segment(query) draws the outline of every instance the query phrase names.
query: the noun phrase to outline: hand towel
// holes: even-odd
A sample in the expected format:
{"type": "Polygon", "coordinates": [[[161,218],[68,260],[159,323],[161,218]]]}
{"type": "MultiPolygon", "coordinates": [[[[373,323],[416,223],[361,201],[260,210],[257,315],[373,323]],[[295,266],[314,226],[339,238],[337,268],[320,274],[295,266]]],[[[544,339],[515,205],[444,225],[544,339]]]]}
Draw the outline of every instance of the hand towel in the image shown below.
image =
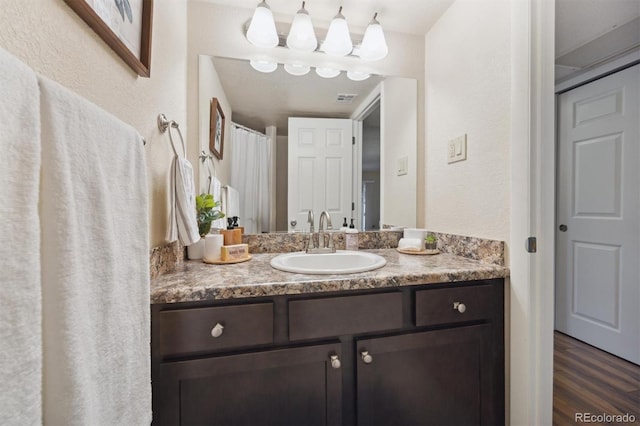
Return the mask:
{"type": "Polygon", "coordinates": [[[225,213],[227,217],[240,216],[239,211],[240,211],[239,204],[239,191],[232,187],[227,185],[225,188],[226,190],[226,204],[225,209],[226,209],[225,213]]]}
{"type": "Polygon", "coordinates": [[[0,133],[0,234],[2,241],[0,245],[0,350],[0,425],[38,425],[42,424],[41,407],[41,374],[42,370],[40,260],[40,227],[38,215],[38,199],[40,164],[40,123],[38,86],[35,73],[28,67],[0,48],[0,113],[3,123],[0,133]]]}
{"type": "Polygon", "coordinates": [[[176,154],[172,162],[170,170],[170,183],[169,196],[170,206],[169,223],[167,236],[167,240],[171,242],[179,239],[183,245],[188,246],[198,242],[200,238],[196,216],[194,175],[192,166],[188,160],[176,154]]]}
{"type": "Polygon", "coordinates": [[[40,198],[43,314],[43,423],[51,425],[147,425],[151,422],[149,245],[148,232],[148,198],[143,143],[136,130],[89,102],[52,81],[39,77],[41,104],[42,142],[42,181],[40,198]]]}
{"type": "MultiPolygon", "coordinates": [[[[220,205],[216,208],[222,211],[221,200],[222,186],[220,181],[217,177],[213,176],[212,179],[211,189],[211,193],[214,197],[214,201],[220,202],[220,205]]],[[[212,222],[212,229],[226,229],[226,219],[222,218],[212,222]]]]}
{"type": "Polygon", "coordinates": [[[423,251],[424,247],[421,239],[413,238],[401,238],[398,243],[398,248],[411,251],[423,251]]]}

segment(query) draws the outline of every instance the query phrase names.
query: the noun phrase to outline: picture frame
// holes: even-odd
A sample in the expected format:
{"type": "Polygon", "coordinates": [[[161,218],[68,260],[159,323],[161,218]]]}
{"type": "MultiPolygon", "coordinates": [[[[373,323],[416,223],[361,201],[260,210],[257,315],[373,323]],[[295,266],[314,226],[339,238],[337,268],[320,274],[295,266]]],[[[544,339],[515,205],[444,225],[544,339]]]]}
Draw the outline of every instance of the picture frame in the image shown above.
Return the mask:
{"type": "Polygon", "coordinates": [[[65,0],[68,6],[85,21],[89,27],[95,31],[118,55],[128,65],[141,77],[150,77],[153,0],[65,0]]]}
{"type": "Polygon", "coordinates": [[[214,156],[220,160],[223,160],[224,140],[225,120],[225,116],[219,101],[215,96],[211,101],[210,116],[210,140],[209,147],[214,156]]]}

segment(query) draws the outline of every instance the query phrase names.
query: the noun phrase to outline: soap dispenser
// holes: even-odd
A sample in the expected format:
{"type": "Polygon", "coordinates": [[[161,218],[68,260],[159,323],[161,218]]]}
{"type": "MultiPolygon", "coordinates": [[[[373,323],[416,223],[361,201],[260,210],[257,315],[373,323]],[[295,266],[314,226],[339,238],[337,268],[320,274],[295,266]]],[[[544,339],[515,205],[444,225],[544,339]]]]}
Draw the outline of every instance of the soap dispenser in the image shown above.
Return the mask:
{"type": "Polygon", "coordinates": [[[343,223],[340,229],[340,231],[344,232],[345,231],[348,229],[347,219],[348,218],[344,217],[343,223]]]}
{"type": "Polygon", "coordinates": [[[346,250],[358,250],[359,242],[358,230],[355,227],[354,223],[354,219],[351,219],[351,223],[348,228],[345,232],[345,246],[346,250]]]}

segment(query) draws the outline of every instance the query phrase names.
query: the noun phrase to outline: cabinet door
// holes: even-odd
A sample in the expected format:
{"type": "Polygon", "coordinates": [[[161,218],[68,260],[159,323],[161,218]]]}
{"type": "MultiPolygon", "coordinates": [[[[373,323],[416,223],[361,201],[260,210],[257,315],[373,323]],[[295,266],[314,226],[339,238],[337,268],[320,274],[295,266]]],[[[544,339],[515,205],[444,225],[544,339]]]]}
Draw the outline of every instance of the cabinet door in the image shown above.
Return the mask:
{"type": "Polygon", "coordinates": [[[154,424],[189,425],[338,425],[341,421],[341,369],[336,364],[332,365],[330,357],[334,354],[341,358],[341,345],[331,344],[248,353],[161,364],[154,385],[154,424]]]}
{"type": "Polygon", "coordinates": [[[491,324],[471,326],[379,338],[357,340],[357,421],[359,425],[465,425],[496,424],[504,422],[502,415],[496,412],[496,401],[500,399],[499,390],[503,383],[502,375],[493,356],[491,324]],[[361,356],[363,351],[368,353],[368,357],[361,356]]]}

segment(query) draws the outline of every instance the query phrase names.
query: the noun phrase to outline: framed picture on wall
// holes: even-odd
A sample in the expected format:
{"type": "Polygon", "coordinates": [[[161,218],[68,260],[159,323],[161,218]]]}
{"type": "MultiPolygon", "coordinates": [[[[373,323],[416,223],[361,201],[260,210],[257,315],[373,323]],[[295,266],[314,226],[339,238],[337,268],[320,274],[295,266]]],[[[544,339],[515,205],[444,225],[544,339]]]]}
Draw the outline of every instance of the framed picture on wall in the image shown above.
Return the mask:
{"type": "Polygon", "coordinates": [[[140,76],[150,77],[150,67],[151,45],[153,0],[64,0],[72,9],[140,76]]]}
{"type": "Polygon", "coordinates": [[[217,98],[212,98],[210,112],[210,149],[215,157],[222,160],[223,156],[224,140],[225,116],[221,107],[220,103],[217,98]]]}

